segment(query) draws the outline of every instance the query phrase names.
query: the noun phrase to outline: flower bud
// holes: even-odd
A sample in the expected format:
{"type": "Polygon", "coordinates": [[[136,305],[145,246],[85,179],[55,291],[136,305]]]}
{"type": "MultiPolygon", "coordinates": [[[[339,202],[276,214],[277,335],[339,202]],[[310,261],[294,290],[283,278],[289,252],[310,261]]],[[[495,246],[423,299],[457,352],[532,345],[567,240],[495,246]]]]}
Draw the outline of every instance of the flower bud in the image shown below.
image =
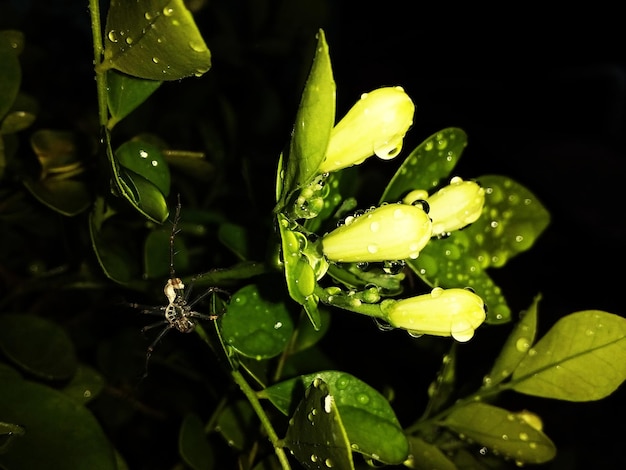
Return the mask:
{"type": "Polygon", "coordinates": [[[474,335],[475,329],[482,324],[486,317],[483,300],[477,295],[469,290],[458,288],[444,289],[436,287],[430,293],[393,302],[387,308],[387,321],[394,327],[405,329],[412,334],[425,334],[439,336],[451,336],[459,342],[469,341],[474,335]]]}
{"type": "Polygon", "coordinates": [[[415,259],[431,237],[431,220],[421,207],[401,204],[386,204],[367,212],[361,216],[346,220],[346,223],[324,236],[322,240],[322,251],[329,260],[340,262],[376,262],[390,260],[415,259]]]}
{"type": "Polygon", "coordinates": [[[382,159],[391,159],[398,155],[401,150],[403,138],[413,121],[414,105],[412,101],[402,88],[398,86],[380,88],[362,95],[360,99],[331,131],[330,137],[325,157],[318,169],[318,173],[324,173],[331,172],[362,163],[365,159],[375,154],[382,159]]]}
{"type": "Polygon", "coordinates": [[[472,223],[478,219],[481,214],[485,198],[483,188],[473,181],[464,181],[458,177],[454,177],[449,185],[444,187],[430,197],[426,199],[430,209],[429,214],[433,224],[433,236],[439,236],[464,227],[472,223]]]}

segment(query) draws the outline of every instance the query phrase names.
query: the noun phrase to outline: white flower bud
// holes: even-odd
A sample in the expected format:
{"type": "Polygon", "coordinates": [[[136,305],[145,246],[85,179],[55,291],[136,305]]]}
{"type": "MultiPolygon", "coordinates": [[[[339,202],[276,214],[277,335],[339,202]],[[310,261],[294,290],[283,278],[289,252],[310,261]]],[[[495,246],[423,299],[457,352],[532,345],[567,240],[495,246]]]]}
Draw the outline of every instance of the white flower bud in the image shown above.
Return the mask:
{"type": "Polygon", "coordinates": [[[464,227],[472,223],[478,219],[481,214],[485,199],[484,189],[476,183],[472,181],[464,181],[458,177],[454,177],[449,185],[444,187],[434,194],[426,199],[430,209],[429,214],[433,224],[433,236],[439,236],[464,227]]]}

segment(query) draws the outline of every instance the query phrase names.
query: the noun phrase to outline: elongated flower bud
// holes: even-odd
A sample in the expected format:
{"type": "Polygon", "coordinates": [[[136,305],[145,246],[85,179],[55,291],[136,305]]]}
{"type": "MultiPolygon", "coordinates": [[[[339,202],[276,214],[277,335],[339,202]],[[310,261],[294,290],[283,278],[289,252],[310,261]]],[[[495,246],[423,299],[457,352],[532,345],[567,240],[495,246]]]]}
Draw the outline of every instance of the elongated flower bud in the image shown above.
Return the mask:
{"type": "Polygon", "coordinates": [[[360,99],[331,131],[330,138],[325,158],[318,169],[318,173],[324,173],[331,172],[362,163],[365,159],[375,154],[382,159],[391,159],[398,155],[401,150],[403,139],[407,131],[412,124],[415,106],[412,101],[401,87],[383,87],[362,95],[360,99]]]}
{"type": "Polygon", "coordinates": [[[360,216],[346,221],[345,225],[341,226],[324,236],[322,240],[322,251],[330,261],[344,262],[374,262],[390,260],[415,259],[431,237],[431,220],[421,207],[402,204],[387,204],[371,210],[360,216]]]}
{"type": "Polygon", "coordinates": [[[464,227],[472,223],[478,219],[481,214],[485,199],[483,188],[473,181],[464,181],[458,177],[454,177],[449,185],[444,187],[434,194],[426,199],[430,209],[429,214],[433,224],[433,236],[439,236],[464,227]]]}
{"type": "Polygon", "coordinates": [[[444,289],[436,287],[430,293],[393,302],[387,308],[387,320],[392,326],[404,329],[413,334],[425,334],[439,336],[451,336],[459,342],[466,342],[474,336],[474,332],[484,321],[486,317],[483,300],[477,295],[469,290],[460,288],[444,289]]]}

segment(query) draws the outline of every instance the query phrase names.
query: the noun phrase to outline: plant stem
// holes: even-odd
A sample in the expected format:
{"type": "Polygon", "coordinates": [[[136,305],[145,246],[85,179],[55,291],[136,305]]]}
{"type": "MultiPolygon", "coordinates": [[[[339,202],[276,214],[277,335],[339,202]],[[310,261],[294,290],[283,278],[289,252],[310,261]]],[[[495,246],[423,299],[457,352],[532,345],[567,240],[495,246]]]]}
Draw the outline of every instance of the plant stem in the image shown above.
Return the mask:
{"type": "Polygon", "coordinates": [[[108,120],[107,89],[106,71],[98,71],[96,66],[102,62],[103,54],[103,47],[99,0],[89,0],[89,7],[91,18],[91,24],[94,53],[94,61],[98,102],[99,123],[101,127],[106,127],[108,120]]]}
{"type": "Polygon", "coordinates": [[[252,406],[268,435],[270,441],[274,447],[277,456],[283,469],[284,470],[290,470],[291,468],[286,453],[285,453],[278,437],[265,411],[261,405],[255,392],[249,385],[245,379],[239,371],[233,370],[231,373],[234,380],[238,385],[252,406]]]}

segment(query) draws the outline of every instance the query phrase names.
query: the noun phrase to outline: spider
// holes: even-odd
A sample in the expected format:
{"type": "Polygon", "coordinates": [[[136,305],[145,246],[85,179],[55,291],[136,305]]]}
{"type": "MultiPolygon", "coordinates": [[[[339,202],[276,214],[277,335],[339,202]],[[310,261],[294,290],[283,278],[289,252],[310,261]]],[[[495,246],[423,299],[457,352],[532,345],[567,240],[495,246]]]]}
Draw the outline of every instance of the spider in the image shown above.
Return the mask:
{"type": "Polygon", "coordinates": [[[191,301],[189,299],[192,290],[193,280],[187,291],[182,279],[175,276],[174,263],[174,244],[175,236],[179,233],[178,226],[180,219],[181,204],[179,196],[169,242],[170,255],[169,278],[164,287],[164,293],[168,301],[166,306],[147,306],[131,302],[130,307],[139,309],[144,314],[164,316],[163,320],[146,326],[141,329],[142,334],[155,327],[165,326],[147,349],[144,378],[147,374],[149,360],[156,346],[170,330],[175,329],[182,333],[192,333],[200,320],[213,321],[220,317],[220,313],[204,314],[194,310],[194,306],[212,293],[230,294],[225,290],[212,286],[191,301]]]}

